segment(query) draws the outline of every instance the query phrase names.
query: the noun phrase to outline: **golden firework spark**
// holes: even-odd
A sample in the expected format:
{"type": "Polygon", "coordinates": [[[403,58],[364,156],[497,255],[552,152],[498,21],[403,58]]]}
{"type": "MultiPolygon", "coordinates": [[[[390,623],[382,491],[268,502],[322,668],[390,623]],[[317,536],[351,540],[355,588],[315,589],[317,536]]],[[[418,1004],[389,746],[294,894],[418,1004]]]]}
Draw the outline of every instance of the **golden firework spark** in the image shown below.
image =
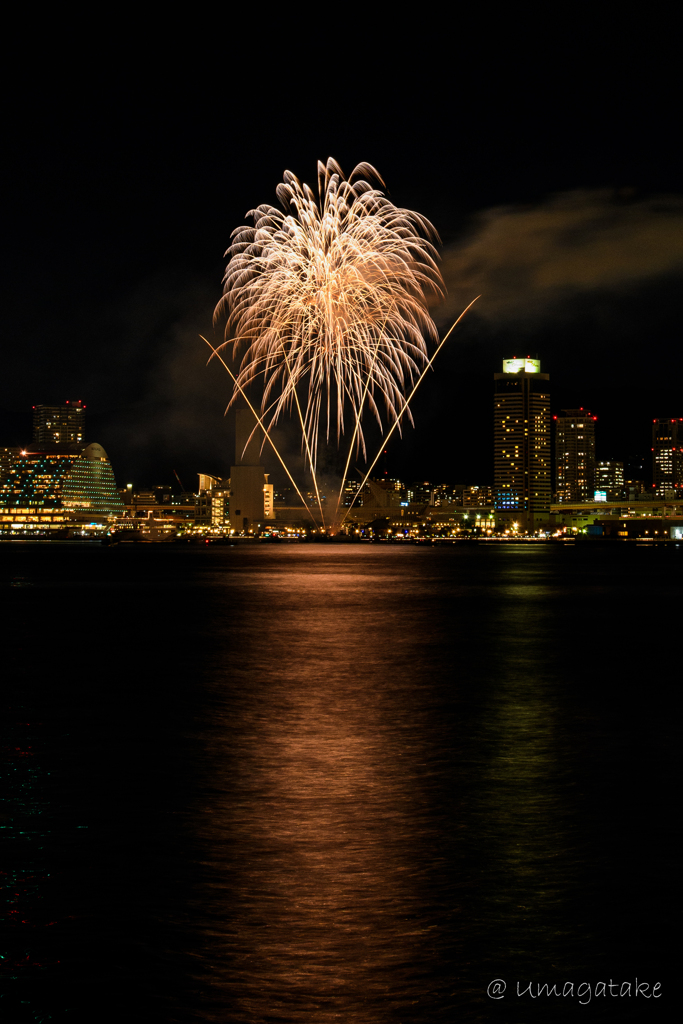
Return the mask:
{"type": "Polygon", "coordinates": [[[361,419],[366,404],[383,430],[382,405],[389,428],[398,428],[406,408],[404,396],[428,362],[427,341],[438,341],[437,330],[428,310],[428,299],[445,293],[437,262],[438,235],[429,221],[418,213],[395,207],[377,185],[385,185],[375,168],[361,162],[346,179],[337,162],[330,158],[325,165],[318,163],[318,195],[288,170],[276,191],[284,211],[265,204],[247,213],[254,225],[239,227],[232,233],[222,299],[216,309],[216,317],[227,316],[225,345],[242,354],[231,403],[259,378],[262,386],[262,421],[268,431],[283,413],[298,410],[306,461],[314,477],[321,419],[327,442],[334,422],[338,442],[345,429],[345,408],[352,411],[353,429],[348,458],[354,449],[367,457],[361,419]]]}

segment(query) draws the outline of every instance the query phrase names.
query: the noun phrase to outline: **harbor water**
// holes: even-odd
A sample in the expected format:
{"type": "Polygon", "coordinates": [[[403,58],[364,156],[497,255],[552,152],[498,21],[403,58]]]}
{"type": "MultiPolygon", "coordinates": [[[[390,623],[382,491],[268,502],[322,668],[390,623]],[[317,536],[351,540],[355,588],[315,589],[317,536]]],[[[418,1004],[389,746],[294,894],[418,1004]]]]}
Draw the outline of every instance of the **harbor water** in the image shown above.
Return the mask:
{"type": "Polygon", "coordinates": [[[677,1003],[674,907],[679,876],[676,795],[683,545],[655,548],[586,542],[570,546],[544,544],[423,547],[377,544],[122,545],[7,543],[0,548],[3,642],[2,725],[4,760],[0,849],[5,918],[0,951],[0,1021],[101,1021],[358,1024],[570,1020],[672,1020],[677,1003]]]}

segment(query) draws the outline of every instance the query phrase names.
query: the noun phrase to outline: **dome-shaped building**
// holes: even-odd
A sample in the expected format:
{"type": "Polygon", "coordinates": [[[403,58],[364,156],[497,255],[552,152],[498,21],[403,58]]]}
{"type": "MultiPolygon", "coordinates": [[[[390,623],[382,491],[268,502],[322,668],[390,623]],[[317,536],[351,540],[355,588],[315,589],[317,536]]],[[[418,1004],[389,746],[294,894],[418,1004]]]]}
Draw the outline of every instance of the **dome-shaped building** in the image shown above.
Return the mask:
{"type": "Polygon", "coordinates": [[[106,452],[100,444],[94,442],[84,446],[49,445],[38,442],[23,449],[7,449],[2,464],[2,476],[0,480],[0,531],[4,537],[22,535],[45,536],[74,529],[99,532],[123,514],[123,503],[117,491],[114,475],[106,452]]]}

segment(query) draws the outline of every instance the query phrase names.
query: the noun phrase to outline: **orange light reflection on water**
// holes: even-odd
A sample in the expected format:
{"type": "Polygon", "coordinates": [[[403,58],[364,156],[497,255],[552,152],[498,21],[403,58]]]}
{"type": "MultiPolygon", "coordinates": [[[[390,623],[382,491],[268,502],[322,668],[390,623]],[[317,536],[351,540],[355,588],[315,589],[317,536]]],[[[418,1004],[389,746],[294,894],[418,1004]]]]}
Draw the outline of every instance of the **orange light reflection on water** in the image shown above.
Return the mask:
{"type": "Polygon", "coordinates": [[[261,679],[243,680],[240,713],[244,728],[223,746],[219,727],[212,756],[217,772],[238,773],[238,800],[229,779],[225,778],[209,824],[214,871],[221,877],[220,858],[225,850],[230,878],[223,895],[235,894],[235,902],[220,907],[220,881],[214,906],[222,962],[212,977],[213,987],[230,990],[236,998],[234,1020],[316,1020],[386,1019],[387,1008],[406,1005],[420,998],[418,976],[426,925],[418,913],[416,882],[421,866],[411,855],[419,828],[419,790],[406,767],[412,760],[409,718],[400,706],[401,682],[412,643],[398,613],[393,628],[386,621],[386,606],[368,607],[367,595],[374,582],[366,573],[313,571],[239,580],[245,594],[249,589],[264,605],[258,629],[243,641],[260,645],[261,679]],[[395,639],[394,651],[386,651],[387,634],[395,639]],[[361,623],[354,609],[363,608],[361,623]]]}

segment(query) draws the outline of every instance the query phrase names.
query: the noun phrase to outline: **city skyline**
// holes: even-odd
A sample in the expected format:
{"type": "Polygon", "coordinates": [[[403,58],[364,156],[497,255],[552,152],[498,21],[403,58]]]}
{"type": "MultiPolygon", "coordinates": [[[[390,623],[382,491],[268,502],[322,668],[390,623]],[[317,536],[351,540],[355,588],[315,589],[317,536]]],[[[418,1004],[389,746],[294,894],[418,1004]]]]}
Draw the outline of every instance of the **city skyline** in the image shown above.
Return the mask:
{"type": "MultiPolygon", "coordinates": [[[[661,481],[665,489],[667,478],[680,476],[681,429],[682,417],[656,416],[648,421],[638,440],[639,452],[635,453],[624,445],[612,452],[613,458],[601,458],[601,430],[605,425],[611,434],[617,425],[601,422],[587,406],[559,409],[550,386],[545,384],[547,402],[542,406],[548,420],[552,501],[587,501],[597,487],[597,467],[620,465],[622,482],[634,478],[655,489],[661,481]],[[589,435],[589,470],[579,490],[564,479],[559,448],[576,447],[574,420],[585,420],[589,435]]],[[[32,447],[36,452],[41,447],[84,447],[93,436],[93,431],[86,428],[86,405],[81,399],[31,406],[32,431],[15,427],[0,443],[6,450],[32,447]]],[[[536,356],[519,358],[509,353],[502,361],[503,373],[495,372],[496,392],[518,377],[537,377],[547,382],[550,374],[541,373],[541,359],[536,356]]],[[[493,488],[499,459],[499,416],[494,401],[494,416],[490,425],[492,443],[488,461],[477,467],[471,482],[493,488]]],[[[228,418],[232,429],[232,447],[222,456],[222,471],[232,462],[241,463],[238,453],[247,435],[238,427],[234,409],[228,418]]],[[[133,482],[142,487],[156,486],[149,481],[160,480],[164,473],[172,479],[171,490],[185,490],[178,470],[156,465],[149,479],[138,479],[133,482]]],[[[378,459],[371,478],[389,477],[390,454],[386,449],[378,459]]],[[[430,478],[437,485],[466,480],[464,475],[445,477],[441,469],[430,478]]],[[[279,465],[267,443],[258,459],[272,464],[271,473],[279,465]]],[[[417,481],[431,475],[425,472],[412,474],[391,471],[391,477],[417,481]]],[[[622,416],[618,426],[627,435],[634,425],[622,416]]],[[[207,468],[192,467],[190,478],[207,474],[207,468]]],[[[334,477],[333,461],[322,470],[323,476],[334,477]]],[[[279,487],[288,487],[292,481],[283,472],[279,487]]],[[[120,473],[118,478],[130,481],[131,474],[120,473]]],[[[428,454],[431,441],[427,437],[424,451],[428,454]]],[[[570,472],[577,473],[572,457],[564,453],[574,467],[570,472]]],[[[642,426],[643,415],[639,414],[635,421],[642,426]]],[[[178,463],[171,453],[169,465],[178,463]]],[[[254,448],[255,438],[251,439],[249,451],[254,448]]],[[[585,429],[582,421],[576,429],[585,429]]]]}
{"type": "MultiPolygon", "coordinates": [[[[467,432],[470,424],[488,398],[491,367],[518,351],[541,351],[544,365],[553,379],[553,412],[582,405],[595,411],[601,424],[596,441],[597,460],[650,458],[650,429],[653,419],[677,417],[681,409],[674,375],[661,372],[665,385],[638,382],[639,359],[625,360],[611,384],[605,384],[606,369],[600,369],[601,377],[576,371],[580,357],[573,354],[571,337],[562,338],[565,359],[551,348],[548,352],[536,336],[529,345],[523,338],[482,337],[483,324],[473,319],[474,311],[463,322],[456,337],[447,343],[411,404],[414,411],[415,427],[407,426],[402,438],[393,437],[388,445],[392,471],[403,477],[436,476],[440,465],[447,465],[447,478],[479,478],[482,482],[493,483],[493,468],[489,458],[493,437],[493,425],[485,421],[479,434],[466,449],[456,447],[458,435],[467,432]],[[425,434],[440,438],[437,445],[425,443],[425,434]],[[625,405],[631,412],[625,420],[621,411],[625,405]]],[[[89,397],[88,417],[97,436],[110,438],[119,453],[118,462],[125,477],[143,478],[158,475],[159,453],[170,453],[161,474],[170,478],[174,469],[182,476],[190,474],[202,452],[207,472],[219,472],[223,453],[235,447],[232,423],[223,417],[229,395],[222,378],[197,350],[192,353],[192,368],[187,368],[187,351],[173,371],[187,370],[188,405],[181,402],[181,410],[169,398],[149,397],[114,409],[96,382],[90,381],[91,389],[61,388],[68,393],[78,389],[89,397]],[[193,417],[193,403],[201,403],[201,416],[193,417]]],[[[30,408],[33,404],[54,402],[60,383],[31,385],[36,372],[33,363],[25,387],[28,402],[20,409],[6,401],[0,416],[0,426],[7,444],[25,444],[31,435],[30,408]]],[[[662,348],[661,363],[673,369],[677,365],[673,333],[662,348]]],[[[607,344],[603,360],[609,365],[615,349],[607,344]]],[[[287,438],[287,424],[283,424],[280,439],[287,438]]]]}
{"type": "MultiPolygon", "coordinates": [[[[676,515],[683,494],[682,419],[655,418],[652,425],[651,480],[633,460],[595,460],[596,416],[587,408],[565,409],[551,418],[550,381],[538,356],[504,358],[501,372],[494,373],[494,487],[479,481],[433,480],[404,480],[389,475],[387,464],[355,493],[359,482],[346,486],[340,499],[346,530],[384,520],[399,533],[461,531],[485,525],[487,532],[551,533],[558,528],[587,529],[609,517],[599,529],[615,528],[612,519],[625,515],[627,520],[676,515]],[[467,508],[482,512],[468,523],[467,508]]],[[[235,408],[235,453],[229,476],[197,471],[198,487],[186,491],[178,473],[174,474],[181,491],[166,483],[118,485],[102,445],[85,439],[86,407],[82,400],[33,407],[33,442],[24,448],[6,446],[1,449],[2,532],[4,537],[37,530],[58,538],[70,530],[130,530],[134,520],[157,540],[197,529],[247,535],[269,528],[326,528],[325,518],[337,504],[338,484],[329,473],[319,478],[321,493],[315,492],[313,479],[281,488],[271,483],[265,465],[263,435],[250,408],[235,408]],[[311,511],[321,499],[320,519],[311,511]]]]}
{"type": "MultiPolygon", "coordinates": [[[[551,489],[552,501],[589,501],[598,487],[597,466],[603,465],[603,474],[608,472],[606,467],[620,465],[621,483],[636,478],[648,487],[657,488],[661,481],[665,491],[667,478],[681,476],[681,425],[683,417],[654,416],[638,440],[639,452],[635,453],[623,445],[609,458],[601,457],[601,429],[605,425],[612,434],[617,426],[623,434],[629,434],[629,420],[622,417],[617,425],[597,424],[599,417],[586,407],[558,409],[552,390],[546,382],[543,406],[549,449],[551,489]],[[585,426],[589,433],[588,469],[583,468],[584,479],[580,488],[565,479],[566,470],[560,466],[563,458],[558,449],[576,448],[575,420],[582,420],[576,425],[582,432],[585,426]]],[[[13,430],[20,443],[0,437],[0,446],[7,449],[41,445],[85,445],[86,405],[80,399],[47,405],[32,405],[32,438],[13,430]]],[[[512,386],[518,377],[538,378],[548,382],[549,374],[541,373],[541,359],[536,356],[519,358],[509,353],[502,361],[503,374],[495,371],[496,391],[512,386]]],[[[494,402],[494,416],[491,422],[491,446],[488,459],[467,477],[469,485],[494,486],[500,456],[498,403],[494,402]]],[[[383,477],[400,478],[412,483],[428,477],[437,486],[465,481],[465,475],[448,477],[440,470],[434,474],[419,472],[412,474],[389,472],[390,459],[385,449],[372,474],[372,480],[383,477]]],[[[229,419],[233,429],[231,450],[224,453],[220,469],[224,472],[231,462],[242,463],[239,452],[246,442],[245,426],[240,428],[234,410],[229,419]]],[[[164,473],[171,478],[170,489],[185,491],[179,472],[157,465],[149,478],[134,481],[135,486],[145,487],[162,486],[151,482],[160,480],[164,473]]],[[[261,455],[251,457],[251,464],[268,461],[270,474],[279,467],[267,443],[261,455]]],[[[576,474],[575,456],[565,454],[564,463],[576,474]]],[[[205,465],[201,470],[192,467],[190,478],[208,473],[205,465]]],[[[277,486],[288,488],[292,482],[284,473],[277,486]]],[[[328,465],[322,476],[335,477],[335,470],[328,465]]],[[[118,479],[130,481],[131,474],[120,473],[118,479]]],[[[255,436],[249,443],[249,452],[254,452],[255,436]]],[[[428,453],[431,441],[427,438],[424,451],[428,453]]],[[[480,426],[485,426],[486,418],[482,416],[480,426]]],[[[641,413],[636,419],[639,425],[643,418],[641,413]]]]}

